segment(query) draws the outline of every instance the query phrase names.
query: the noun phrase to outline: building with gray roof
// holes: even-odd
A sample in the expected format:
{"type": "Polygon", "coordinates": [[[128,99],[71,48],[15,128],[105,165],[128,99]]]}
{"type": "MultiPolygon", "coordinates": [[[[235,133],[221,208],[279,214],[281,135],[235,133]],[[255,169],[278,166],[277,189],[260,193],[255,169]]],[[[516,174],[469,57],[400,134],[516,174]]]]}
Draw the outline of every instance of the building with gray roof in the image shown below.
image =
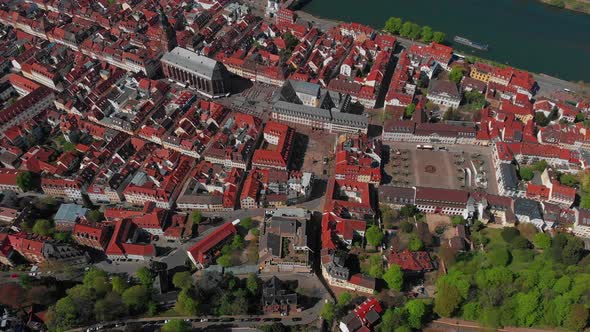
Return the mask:
{"type": "Polygon", "coordinates": [[[262,270],[270,272],[290,271],[293,272],[311,272],[311,261],[310,256],[312,252],[307,232],[307,223],[310,216],[308,213],[299,214],[297,210],[305,211],[300,209],[288,209],[285,213],[281,213],[279,209],[275,215],[267,213],[266,218],[261,225],[261,234],[259,244],[259,266],[262,270]]]}
{"type": "Polygon", "coordinates": [[[57,229],[62,231],[65,230],[72,230],[75,224],[79,218],[84,218],[89,210],[81,205],[75,204],[61,204],[54,218],[55,224],[57,229]]]}
{"type": "Polygon", "coordinates": [[[165,53],[161,60],[164,75],[168,78],[195,89],[200,93],[210,98],[214,98],[228,96],[230,91],[230,86],[227,70],[223,64],[212,59],[205,57],[186,49],[179,47],[175,47],[172,51],[165,53]]]}

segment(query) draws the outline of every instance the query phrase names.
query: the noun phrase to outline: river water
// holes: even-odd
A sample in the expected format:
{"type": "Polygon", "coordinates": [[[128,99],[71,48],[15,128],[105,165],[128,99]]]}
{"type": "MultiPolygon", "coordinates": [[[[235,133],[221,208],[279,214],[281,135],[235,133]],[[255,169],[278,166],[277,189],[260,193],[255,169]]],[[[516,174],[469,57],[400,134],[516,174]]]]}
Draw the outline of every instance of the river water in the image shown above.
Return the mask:
{"type": "Polygon", "coordinates": [[[590,81],[590,15],[551,7],[534,0],[348,0],[311,0],[302,10],[319,17],[366,24],[376,28],[382,28],[388,17],[394,16],[423,25],[429,25],[435,30],[445,32],[450,41],[456,34],[490,46],[489,51],[478,51],[465,46],[453,43],[458,52],[475,55],[538,73],[542,73],[573,81],[590,81]]]}

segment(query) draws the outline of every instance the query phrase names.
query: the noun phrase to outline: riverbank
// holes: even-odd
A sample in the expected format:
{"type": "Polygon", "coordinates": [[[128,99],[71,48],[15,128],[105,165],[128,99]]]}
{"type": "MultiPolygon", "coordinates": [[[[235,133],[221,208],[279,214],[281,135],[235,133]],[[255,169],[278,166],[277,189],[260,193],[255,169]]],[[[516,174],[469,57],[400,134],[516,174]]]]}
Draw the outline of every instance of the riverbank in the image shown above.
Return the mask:
{"type": "Polygon", "coordinates": [[[590,23],[587,14],[566,10],[561,10],[543,3],[538,0],[497,0],[493,2],[482,0],[426,0],[410,2],[403,0],[364,0],[363,7],[367,10],[359,10],[356,0],[311,0],[304,5],[301,10],[317,17],[333,19],[337,21],[355,22],[381,29],[391,16],[398,17],[407,22],[413,22],[421,26],[430,26],[433,31],[441,31],[446,34],[451,45],[459,52],[467,55],[494,60],[498,63],[552,76],[571,81],[587,81],[590,76],[590,68],[587,64],[590,54],[590,46],[587,42],[590,23]],[[452,38],[457,35],[481,43],[490,45],[488,51],[481,51],[453,42],[452,38]]]}
{"type": "MultiPolygon", "coordinates": [[[[535,79],[538,83],[540,87],[539,95],[549,97],[552,93],[562,91],[566,89],[577,92],[584,97],[590,97],[590,87],[578,83],[565,80],[543,73],[537,73],[524,68],[520,68],[512,66],[532,73],[535,79]]],[[[322,28],[326,30],[345,22],[344,21],[325,18],[314,15],[303,10],[297,10],[296,13],[302,18],[313,23],[318,25],[322,28]]],[[[404,38],[396,35],[395,37],[402,46],[407,47],[412,44],[419,44],[423,45],[423,43],[404,38]]],[[[466,57],[470,57],[470,54],[456,50],[455,49],[455,54],[466,57]]],[[[499,63],[495,60],[478,57],[491,63],[499,63]]],[[[378,30],[381,30],[383,26],[376,27],[372,27],[378,30]]],[[[450,38],[447,34],[447,38],[450,38]]]]}
{"type": "Polygon", "coordinates": [[[562,9],[566,9],[587,14],[590,14],[590,1],[586,0],[540,0],[542,3],[562,9]]]}

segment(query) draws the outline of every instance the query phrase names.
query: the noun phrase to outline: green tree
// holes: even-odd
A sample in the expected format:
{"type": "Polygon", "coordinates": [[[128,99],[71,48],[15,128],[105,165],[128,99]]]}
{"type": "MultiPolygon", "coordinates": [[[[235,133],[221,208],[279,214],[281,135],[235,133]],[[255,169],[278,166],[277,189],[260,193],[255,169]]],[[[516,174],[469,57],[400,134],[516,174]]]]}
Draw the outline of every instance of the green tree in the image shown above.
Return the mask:
{"type": "Polygon", "coordinates": [[[557,280],[553,286],[553,290],[559,294],[563,294],[567,292],[571,289],[572,281],[571,277],[567,276],[562,276],[561,278],[557,280]]]}
{"type": "Polygon", "coordinates": [[[584,329],[587,325],[589,317],[589,313],[587,308],[581,304],[573,305],[569,314],[565,322],[564,326],[570,330],[576,331],[580,331],[584,329]]]}
{"type": "Polygon", "coordinates": [[[176,320],[171,320],[166,323],[162,326],[162,332],[186,332],[191,331],[191,329],[188,322],[181,320],[174,319],[176,320]]]}
{"type": "Polygon", "coordinates": [[[423,26],[421,32],[422,40],[423,42],[428,43],[432,41],[433,39],[433,31],[431,27],[427,26],[423,26]]]}
{"type": "Polygon", "coordinates": [[[88,220],[92,221],[93,222],[99,222],[103,220],[104,220],[104,214],[98,210],[92,210],[88,212],[87,216],[88,220]]]}
{"type": "Polygon", "coordinates": [[[421,34],[422,29],[421,28],[418,24],[412,23],[410,28],[410,32],[408,36],[410,39],[415,40],[419,39],[421,34]]]}
{"type": "Polygon", "coordinates": [[[586,194],[581,197],[580,207],[584,209],[590,209],[590,195],[588,195],[586,194]]]}
{"type": "Polygon", "coordinates": [[[32,229],[33,233],[39,235],[44,236],[48,236],[52,234],[53,232],[53,226],[51,222],[49,220],[45,219],[37,219],[32,229]]]}
{"type": "Polygon", "coordinates": [[[338,300],[337,302],[338,306],[343,307],[344,307],[351,303],[353,297],[352,296],[349,292],[343,292],[338,296],[338,300]]]}
{"type": "Polygon", "coordinates": [[[119,294],[112,292],[108,292],[104,298],[96,301],[94,308],[95,319],[98,321],[111,321],[124,316],[126,313],[126,309],[119,294]]]}
{"type": "Polygon", "coordinates": [[[580,112],[581,113],[577,113],[575,117],[575,122],[578,123],[576,122],[581,122],[585,120],[585,118],[584,114],[580,112]]]}
{"type": "Polygon", "coordinates": [[[496,248],[492,250],[487,254],[487,259],[489,263],[493,266],[505,266],[509,264],[511,257],[510,251],[504,248],[496,248]]]}
{"type": "Polygon", "coordinates": [[[419,213],[419,212],[418,208],[414,205],[409,204],[404,206],[400,209],[400,215],[403,217],[407,218],[412,217],[419,213]]]}
{"type": "Polygon", "coordinates": [[[71,239],[71,233],[67,232],[57,232],[53,234],[53,238],[58,241],[63,242],[69,242],[71,239]]]}
{"type": "Polygon", "coordinates": [[[502,229],[501,234],[502,239],[508,243],[510,243],[516,238],[519,236],[520,236],[520,232],[517,228],[513,227],[506,227],[502,229]]]}
{"type": "Polygon", "coordinates": [[[559,182],[564,185],[571,187],[572,187],[576,186],[579,182],[578,183],[578,179],[575,175],[568,173],[564,173],[559,176],[559,182]]]}
{"type": "Polygon", "coordinates": [[[425,304],[422,300],[413,299],[406,303],[405,307],[408,313],[408,322],[410,326],[415,329],[421,329],[423,320],[426,314],[427,308],[425,304]]]}
{"type": "Polygon", "coordinates": [[[410,238],[408,246],[408,249],[411,251],[418,251],[422,250],[424,246],[423,245],[422,241],[416,235],[412,235],[410,238]]]}
{"type": "Polygon", "coordinates": [[[407,105],[404,112],[404,117],[409,119],[410,118],[412,117],[415,111],[416,107],[417,106],[413,103],[412,103],[408,105],[407,105]]]}
{"type": "Polygon", "coordinates": [[[449,282],[437,282],[437,287],[435,296],[434,307],[434,312],[443,317],[451,317],[455,312],[458,308],[462,300],[462,298],[458,288],[449,282]]]}
{"type": "Polygon", "coordinates": [[[461,225],[465,224],[465,219],[461,216],[452,216],[451,219],[452,225],[455,226],[461,225]]]}
{"type": "Polygon", "coordinates": [[[449,80],[455,83],[455,84],[459,84],[461,81],[464,75],[464,68],[459,66],[456,66],[452,68],[449,74],[449,80]]]}
{"type": "Polygon", "coordinates": [[[483,108],[487,105],[487,102],[484,95],[483,94],[476,91],[468,91],[470,92],[465,92],[465,99],[471,110],[479,110],[483,108]]]}
{"type": "Polygon", "coordinates": [[[406,324],[407,318],[407,312],[404,307],[389,307],[385,312],[382,318],[381,331],[385,332],[398,331],[394,328],[406,324]]]}
{"type": "Polygon", "coordinates": [[[550,121],[547,117],[543,112],[536,112],[534,118],[534,123],[541,127],[544,127],[548,125],[550,121]]]}
{"type": "Polygon", "coordinates": [[[126,290],[129,286],[126,280],[123,278],[119,276],[114,276],[111,281],[112,289],[112,291],[120,295],[126,290]]]}
{"type": "Polygon", "coordinates": [[[70,296],[67,296],[57,301],[55,305],[49,308],[48,313],[48,326],[53,328],[58,331],[70,329],[70,328],[79,324],[80,320],[77,304],[74,301],[70,296]]]}
{"type": "Polygon", "coordinates": [[[223,267],[229,267],[232,265],[231,260],[231,256],[227,254],[225,254],[217,258],[217,264],[221,265],[223,267]]]}
{"type": "Polygon", "coordinates": [[[409,38],[411,33],[412,33],[412,27],[413,23],[408,21],[403,23],[400,29],[400,34],[402,37],[406,37],[409,38]]]}
{"type": "Polygon", "coordinates": [[[187,271],[182,271],[184,272],[179,272],[175,273],[172,280],[173,284],[176,288],[184,289],[188,289],[193,287],[194,286],[193,281],[191,274],[187,271]]]}
{"type": "Polygon", "coordinates": [[[192,289],[184,289],[180,291],[178,296],[177,301],[175,305],[175,311],[182,315],[193,316],[198,314],[199,310],[199,304],[194,295],[192,289]]]}
{"type": "Polygon", "coordinates": [[[335,316],[335,307],[333,303],[329,302],[325,303],[320,312],[320,316],[325,320],[330,323],[334,320],[335,316]]]}
{"type": "Polygon", "coordinates": [[[146,308],[149,299],[149,295],[146,287],[140,285],[136,285],[129,288],[124,291],[122,295],[122,301],[131,311],[136,312],[143,312],[146,308]]]}
{"type": "Polygon", "coordinates": [[[232,240],[231,247],[232,250],[239,250],[243,248],[244,246],[244,241],[242,237],[238,234],[236,234],[233,238],[232,240]]]}
{"type": "Polygon", "coordinates": [[[531,166],[533,170],[539,172],[543,172],[548,166],[548,165],[547,161],[544,160],[540,160],[532,164],[532,166],[531,166]]]}
{"type": "Polygon", "coordinates": [[[395,264],[391,264],[383,276],[383,278],[386,282],[389,288],[400,292],[403,286],[403,272],[399,266],[395,264]]]}
{"type": "Polygon", "coordinates": [[[384,272],[383,269],[383,263],[382,259],[380,255],[373,255],[369,257],[369,269],[368,274],[373,277],[376,278],[380,278],[382,277],[384,272]]]}
{"type": "Polygon", "coordinates": [[[543,249],[549,249],[551,246],[551,237],[549,234],[545,233],[538,233],[534,236],[533,241],[533,243],[536,248],[543,249]]]}
{"type": "Polygon", "coordinates": [[[446,35],[442,32],[437,31],[433,33],[433,41],[437,43],[443,43],[445,41],[446,37],[446,35]]]}
{"type": "Polygon", "coordinates": [[[581,239],[574,237],[570,235],[566,245],[563,247],[562,258],[562,263],[569,265],[577,264],[582,257],[584,249],[584,245],[581,239]]]}
{"type": "Polygon", "coordinates": [[[191,220],[193,224],[198,225],[202,220],[202,213],[198,210],[193,210],[191,214],[191,220]]]}
{"type": "Polygon", "coordinates": [[[462,308],[462,318],[466,319],[467,320],[476,321],[479,317],[480,316],[479,311],[480,311],[479,304],[474,302],[472,302],[465,304],[462,308]]]}
{"type": "Polygon", "coordinates": [[[391,17],[386,21],[385,25],[384,30],[388,32],[393,34],[397,34],[399,33],[402,26],[402,19],[400,18],[395,17],[391,17]]]}
{"type": "Polygon", "coordinates": [[[533,290],[527,293],[518,293],[516,296],[516,309],[515,316],[519,326],[525,326],[529,327],[540,320],[542,313],[541,309],[543,309],[539,306],[540,300],[540,294],[538,290],[533,290]]]}
{"type": "Polygon", "coordinates": [[[141,267],[136,271],[136,275],[142,285],[148,288],[152,285],[154,280],[154,276],[149,268],[145,267],[141,267]]]}
{"type": "Polygon", "coordinates": [[[241,226],[248,230],[254,227],[253,219],[250,217],[246,217],[242,219],[241,218],[240,224],[241,226]]]}
{"type": "Polygon", "coordinates": [[[26,192],[31,190],[32,189],[33,182],[33,178],[31,173],[27,171],[26,172],[22,172],[17,175],[16,179],[16,183],[19,188],[23,191],[26,192]]]}
{"type": "Polygon", "coordinates": [[[250,294],[255,295],[257,295],[259,291],[259,281],[255,274],[250,274],[247,279],[246,282],[246,287],[250,293],[250,294]]]}
{"type": "Polygon", "coordinates": [[[376,246],[380,245],[383,239],[383,233],[381,229],[376,225],[372,225],[366,232],[365,235],[368,244],[372,246],[376,246]]]}

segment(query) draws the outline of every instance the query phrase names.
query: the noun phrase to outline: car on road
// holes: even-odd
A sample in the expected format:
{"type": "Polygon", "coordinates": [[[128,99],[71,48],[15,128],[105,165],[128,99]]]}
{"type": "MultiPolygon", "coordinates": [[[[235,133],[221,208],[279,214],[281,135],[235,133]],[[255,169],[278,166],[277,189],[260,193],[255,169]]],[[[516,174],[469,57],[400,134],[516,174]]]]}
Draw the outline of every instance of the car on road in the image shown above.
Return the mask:
{"type": "Polygon", "coordinates": [[[20,276],[17,274],[11,274],[11,276],[9,277],[13,278],[17,278],[20,276]]]}
{"type": "Polygon", "coordinates": [[[231,317],[225,317],[227,318],[222,318],[221,321],[224,322],[233,322],[235,319],[231,317]]]}
{"type": "Polygon", "coordinates": [[[300,317],[295,317],[291,319],[293,320],[291,321],[297,322],[302,320],[302,318],[300,317]]]}

